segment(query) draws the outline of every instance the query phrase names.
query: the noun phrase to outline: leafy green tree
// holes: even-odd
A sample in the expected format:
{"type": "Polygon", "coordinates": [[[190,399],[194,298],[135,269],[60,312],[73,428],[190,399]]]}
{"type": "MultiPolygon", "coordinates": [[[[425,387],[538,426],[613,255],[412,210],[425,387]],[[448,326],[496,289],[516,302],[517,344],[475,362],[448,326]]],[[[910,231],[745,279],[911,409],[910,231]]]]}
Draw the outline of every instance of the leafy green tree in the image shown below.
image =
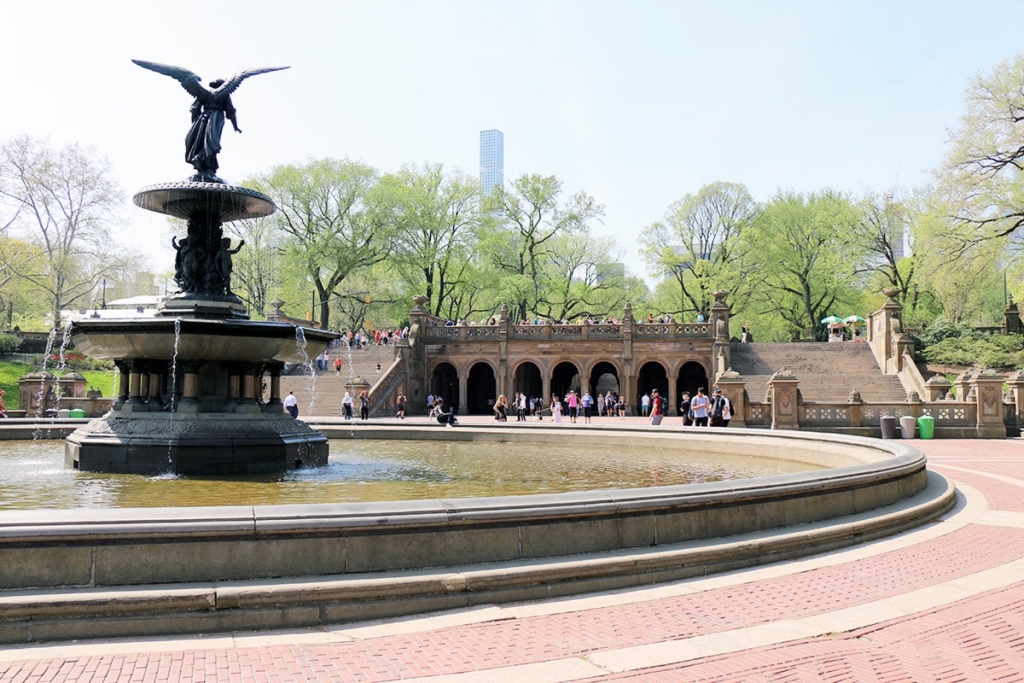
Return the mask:
{"type": "Polygon", "coordinates": [[[291,261],[295,272],[301,273],[313,287],[321,325],[330,326],[331,301],[346,278],[387,258],[392,251],[394,239],[394,203],[374,191],[379,181],[379,172],[367,165],[347,160],[321,159],[301,165],[285,165],[274,167],[269,173],[254,180],[253,185],[273,198],[278,208],[275,218],[283,237],[281,245],[287,260],[291,261]]]}
{"type": "Polygon", "coordinates": [[[670,206],[663,220],[646,227],[640,237],[640,249],[652,273],[668,275],[677,282],[679,309],[667,308],[666,311],[678,310],[680,317],[689,312],[708,311],[713,303],[712,291],[720,289],[730,292],[730,299],[735,307],[734,313],[741,311],[747,298],[746,294],[756,283],[745,250],[746,244],[742,237],[757,215],[759,209],[744,185],[734,183],[717,182],[704,186],[695,194],[688,194],[670,206]]]}
{"type": "Polygon", "coordinates": [[[109,242],[110,217],[122,201],[121,192],[111,173],[107,160],[74,144],[55,150],[40,140],[23,135],[0,146],[0,201],[13,228],[38,249],[38,258],[32,258],[15,271],[18,277],[32,284],[46,300],[55,325],[59,323],[61,310],[88,299],[101,279],[121,265],[109,242]]]}
{"type": "Polygon", "coordinates": [[[501,275],[498,294],[510,303],[513,320],[529,319],[542,297],[543,282],[542,269],[551,255],[556,237],[582,232],[604,216],[604,207],[583,191],[562,200],[562,182],[553,176],[529,175],[524,174],[512,182],[509,187],[495,187],[483,205],[491,220],[481,245],[493,265],[501,275]]]}
{"type": "Polygon", "coordinates": [[[428,308],[434,315],[459,317],[459,306],[454,303],[472,271],[472,262],[480,221],[479,182],[460,173],[446,174],[442,164],[429,164],[421,168],[406,166],[396,173],[383,176],[379,187],[382,194],[387,194],[394,207],[396,249],[388,260],[409,293],[421,293],[428,297],[428,308]]]}
{"type": "Polygon", "coordinates": [[[614,240],[594,236],[587,228],[578,232],[567,233],[556,237],[551,243],[550,254],[541,271],[543,286],[539,291],[539,297],[534,307],[539,317],[557,320],[584,317],[602,318],[611,315],[620,316],[627,297],[625,268],[614,251],[614,240]]]}
{"type": "Polygon", "coordinates": [[[857,214],[849,201],[839,193],[826,190],[806,195],[782,191],[770,200],[745,234],[746,246],[760,277],[760,285],[753,294],[758,308],[783,318],[794,338],[823,338],[824,330],[820,321],[840,308],[849,307],[857,299],[862,283],[856,276],[856,269],[865,257],[863,249],[847,239],[857,221],[857,214]]]}

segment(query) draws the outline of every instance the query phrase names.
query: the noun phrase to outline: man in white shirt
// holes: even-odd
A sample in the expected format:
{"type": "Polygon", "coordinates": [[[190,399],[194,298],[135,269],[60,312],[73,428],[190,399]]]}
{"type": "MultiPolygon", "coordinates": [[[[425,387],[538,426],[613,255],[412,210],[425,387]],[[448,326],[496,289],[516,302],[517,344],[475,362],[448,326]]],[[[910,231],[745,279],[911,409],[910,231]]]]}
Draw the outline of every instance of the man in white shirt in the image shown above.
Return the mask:
{"type": "Polygon", "coordinates": [[[642,414],[643,418],[647,416],[649,411],[651,398],[649,394],[645,393],[642,397],[641,402],[642,414]]]}
{"type": "Polygon", "coordinates": [[[288,413],[294,418],[297,418],[299,413],[298,408],[298,402],[292,391],[290,391],[288,396],[284,400],[283,404],[288,413]]]}

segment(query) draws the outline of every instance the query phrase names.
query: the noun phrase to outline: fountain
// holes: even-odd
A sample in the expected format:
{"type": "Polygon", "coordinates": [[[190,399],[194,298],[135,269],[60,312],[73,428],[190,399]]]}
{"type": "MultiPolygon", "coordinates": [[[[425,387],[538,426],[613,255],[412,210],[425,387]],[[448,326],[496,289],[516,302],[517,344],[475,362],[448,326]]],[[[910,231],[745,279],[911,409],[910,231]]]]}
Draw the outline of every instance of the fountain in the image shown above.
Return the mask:
{"type": "Polygon", "coordinates": [[[143,320],[85,320],[74,323],[70,334],[76,348],[90,357],[114,361],[120,372],[118,395],[109,413],[72,433],[66,440],[65,465],[82,470],[124,473],[234,474],[271,472],[327,464],[328,448],[326,437],[284,413],[280,395],[280,375],[286,363],[302,362],[307,354],[318,354],[336,335],[328,332],[284,323],[251,321],[240,299],[230,291],[231,258],[245,243],[233,249],[221,230],[224,222],[272,215],[277,208],[269,197],[251,189],[230,185],[216,176],[221,129],[226,118],[237,128],[236,113],[229,96],[245,78],[279,68],[242,71],[227,81],[212,81],[208,91],[191,71],[137,60],[138,65],[175,78],[196,98],[192,108],[193,122],[186,140],[186,158],[198,172],[187,180],[145,187],[132,198],[137,207],[187,220],[187,237],[171,241],[176,250],[175,279],[180,291],[161,300],[157,317],[143,320]],[[263,393],[263,377],[270,375],[269,397],[263,393]]]}

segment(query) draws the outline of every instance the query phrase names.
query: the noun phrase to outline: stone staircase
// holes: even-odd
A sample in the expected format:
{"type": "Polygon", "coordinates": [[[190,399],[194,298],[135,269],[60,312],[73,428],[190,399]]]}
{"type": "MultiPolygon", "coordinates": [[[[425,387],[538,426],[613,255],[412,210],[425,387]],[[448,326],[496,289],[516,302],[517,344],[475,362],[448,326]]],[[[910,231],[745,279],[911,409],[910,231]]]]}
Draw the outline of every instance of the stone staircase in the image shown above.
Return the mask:
{"type": "Polygon", "coordinates": [[[864,343],[827,343],[759,343],[747,344],[733,343],[731,347],[732,361],[730,366],[744,377],[747,395],[751,401],[763,401],[768,388],[768,382],[772,374],[785,367],[797,377],[803,400],[809,402],[845,402],[852,389],[856,389],[864,401],[870,403],[905,403],[907,390],[896,375],[883,375],[869,346],[864,343]]]}
{"type": "MultiPolygon", "coordinates": [[[[381,365],[382,375],[395,360],[395,347],[391,345],[385,346],[371,346],[358,350],[354,348],[350,351],[344,347],[330,349],[329,370],[322,374],[316,367],[314,358],[312,376],[306,368],[302,374],[289,374],[281,377],[281,390],[282,398],[292,390],[298,399],[300,416],[342,416],[342,399],[346,390],[345,385],[351,382],[353,378],[360,377],[373,386],[381,376],[376,373],[377,362],[381,365]],[[341,377],[336,376],[334,361],[339,355],[342,359],[341,377]]],[[[354,407],[354,414],[358,417],[358,402],[354,407]]]]}

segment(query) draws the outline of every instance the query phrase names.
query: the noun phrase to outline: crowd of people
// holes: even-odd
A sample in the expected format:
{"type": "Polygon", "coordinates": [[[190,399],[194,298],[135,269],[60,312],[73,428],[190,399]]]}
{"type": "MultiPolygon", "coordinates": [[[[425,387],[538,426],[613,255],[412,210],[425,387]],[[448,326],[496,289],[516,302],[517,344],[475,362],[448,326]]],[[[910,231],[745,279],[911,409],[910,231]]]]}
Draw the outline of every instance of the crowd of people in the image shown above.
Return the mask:
{"type": "MultiPolygon", "coordinates": [[[[564,396],[553,395],[547,405],[541,397],[532,397],[517,391],[511,399],[502,394],[491,404],[495,421],[507,422],[512,414],[518,423],[532,419],[542,421],[549,415],[555,424],[562,424],[563,418],[574,424],[580,421],[587,425],[596,417],[625,419],[627,411],[626,396],[608,391],[595,397],[585,390],[582,394],[570,389],[564,396]]],[[[679,408],[683,426],[704,426],[727,427],[732,417],[732,404],[717,385],[709,396],[701,386],[693,396],[684,391],[679,408]]],[[[655,389],[641,397],[640,416],[650,417],[652,425],[660,425],[665,416],[665,401],[655,389]]],[[[427,398],[428,417],[449,426],[458,424],[451,406],[445,406],[443,399],[430,394],[427,398]]],[[[404,418],[405,396],[400,396],[400,414],[404,418]]]]}

